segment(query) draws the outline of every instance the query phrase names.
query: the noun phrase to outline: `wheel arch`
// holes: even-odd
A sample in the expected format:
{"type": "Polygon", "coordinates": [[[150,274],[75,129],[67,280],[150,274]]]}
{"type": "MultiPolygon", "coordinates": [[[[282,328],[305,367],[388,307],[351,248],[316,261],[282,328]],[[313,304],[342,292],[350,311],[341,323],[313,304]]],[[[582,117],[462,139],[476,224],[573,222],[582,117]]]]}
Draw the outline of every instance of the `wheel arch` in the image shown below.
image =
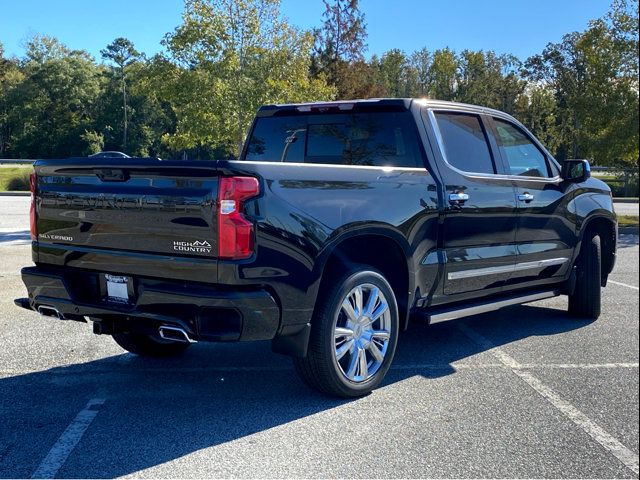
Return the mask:
{"type": "Polygon", "coordinates": [[[347,270],[351,265],[358,264],[368,265],[380,271],[391,285],[397,300],[399,312],[399,318],[401,330],[405,330],[408,325],[409,312],[415,289],[415,278],[411,261],[412,256],[410,245],[401,233],[391,227],[380,226],[369,228],[356,228],[343,232],[334,238],[322,251],[316,263],[318,269],[319,281],[315,304],[322,300],[322,292],[326,291],[325,286],[338,274],[347,270]]]}
{"type": "MultiPolygon", "coordinates": [[[[607,278],[615,266],[617,241],[617,221],[615,215],[608,211],[605,213],[595,213],[584,220],[581,226],[579,238],[579,243],[576,249],[577,252],[582,251],[582,246],[585,239],[591,232],[596,233],[600,236],[602,253],[602,283],[605,287],[607,278]]],[[[577,254],[576,261],[579,255],[577,254]]]]}

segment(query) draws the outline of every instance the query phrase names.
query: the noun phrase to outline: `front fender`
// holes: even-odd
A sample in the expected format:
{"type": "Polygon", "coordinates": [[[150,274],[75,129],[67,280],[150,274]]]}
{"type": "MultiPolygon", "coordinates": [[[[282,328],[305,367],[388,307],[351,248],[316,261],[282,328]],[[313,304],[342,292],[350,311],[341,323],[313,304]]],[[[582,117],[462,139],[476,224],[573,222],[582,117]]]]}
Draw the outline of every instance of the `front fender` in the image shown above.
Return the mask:
{"type": "Polygon", "coordinates": [[[603,182],[596,179],[589,179],[584,185],[579,188],[574,199],[577,232],[581,237],[584,233],[588,225],[594,218],[603,217],[614,223],[617,223],[617,217],[614,210],[613,201],[609,187],[603,182]]]}
{"type": "Polygon", "coordinates": [[[609,188],[602,182],[595,180],[596,184],[591,186],[588,190],[579,191],[574,200],[576,220],[576,226],[577,244],[574,252],[573,261],[575,262],[581,250],[583,241],[587,232],[593,228],[598,229],[603,234],[608,234],[604,240],[609,243],[603,246],[603,255],[606,254],[611,257],[604,260],[605,274],[608,274],[613,268],[617,243],[617,216],[614,210],[612,197],[609,188]],[[602,188],[592,188],[598,186],[602,188]]]}

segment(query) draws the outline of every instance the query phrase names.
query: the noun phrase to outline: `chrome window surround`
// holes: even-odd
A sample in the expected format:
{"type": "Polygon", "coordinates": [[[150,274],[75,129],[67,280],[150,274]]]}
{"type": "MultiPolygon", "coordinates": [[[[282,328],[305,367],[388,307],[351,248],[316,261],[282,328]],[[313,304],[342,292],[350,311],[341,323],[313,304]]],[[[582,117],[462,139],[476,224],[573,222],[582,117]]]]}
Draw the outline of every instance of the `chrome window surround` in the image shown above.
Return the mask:
{"type": "Polygon", "coordinates": [[[448,161],[444,145],[444,141],[435,114],[436,112],[465,114],[470,115],[476,115],[487,114],[515,124],[525,132],[530,139],[545,155],[547,160],[551,161],[559,172],[561,168],[549,153],[526,128],[514,119],[507,116],[498,111],[484,112],[483,110],[475,111],[451,108],[429,108],[426,109],[431,125],[431,129],[434,134],[441,154],[448,167],[460,174],[468,177],[477,178],[482,178],[512,180],[528,181],[548,183],[558,183],[562,180],[559,175],[552,177],[535,177],[501,174],[491,174],[476,172],[469,172],[461,170],[454,166],[448,161]]]}

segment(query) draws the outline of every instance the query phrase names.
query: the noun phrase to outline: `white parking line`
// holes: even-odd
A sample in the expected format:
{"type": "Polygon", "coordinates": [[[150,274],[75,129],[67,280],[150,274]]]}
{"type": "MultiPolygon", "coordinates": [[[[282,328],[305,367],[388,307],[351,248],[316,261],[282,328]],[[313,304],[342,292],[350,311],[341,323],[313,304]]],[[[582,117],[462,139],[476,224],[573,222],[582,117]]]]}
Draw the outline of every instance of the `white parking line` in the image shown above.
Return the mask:
{"type": "Polygon", "coordinates": [[[622,286],[636,290],[640,290],[640,288],[635,286],[629,285],[624,283],[618,282],[612,280],[608,280],[608,283],[611,283],[617,285],[622,286]]]}
{"type": "Polygon", "coordinates": [[[516,360],[466,324],[457,321],[456,326],[467,336],[507,366],[519,377],[576,425],[588,434],[597,442],[611,453],[629,469],[637,475],[639,471],[639,456],[628,448],[571,404],[563,399],[551,389],[545,385],[537,378],[523,369],[523,365],[519,364],[516,360]]]}
{"type": "MultiPolygon", "coordinates": [[[[469,369],[514,368],[504,363],[484,363],[480,364],[460,363],[455,362],[451,364],[393,364],[389,370],[418,370],[423,369],[428,370],[457,369],[469,369]]],[[[589,364],[521,364],[516,368],[527,369],[619,369],[629,369],[640,368],[640,363],[611,363],[589,364]]]]}
{"type": "Polygon", "coordinates": [[[598,369],[615,369],[619,368],[624,369],[640,368],[640,363],[603,363],[601,364],[521,364],[519,368],[524,369],[598,369]]]}
{"type": "Polygon", "coordinates": [[[52,447],[47,455],[33,474],[31,478],[54,478],[56,474],[63,465],[86,431],[98,413],[97,406],[101,405],[106,401],[103,399],[91,399],[87,404],[85,408],[79,412],[75,418],[52,447]]]}
{"type": "Polygon", "coordinates": [[[609,451],[629,469],[637,475],[639,472],[639,457],[596,423],[568,402],[563,399],[548,387],[530,373],[522,370],[514,370],[515,373],[573,422],[609,451]]]}

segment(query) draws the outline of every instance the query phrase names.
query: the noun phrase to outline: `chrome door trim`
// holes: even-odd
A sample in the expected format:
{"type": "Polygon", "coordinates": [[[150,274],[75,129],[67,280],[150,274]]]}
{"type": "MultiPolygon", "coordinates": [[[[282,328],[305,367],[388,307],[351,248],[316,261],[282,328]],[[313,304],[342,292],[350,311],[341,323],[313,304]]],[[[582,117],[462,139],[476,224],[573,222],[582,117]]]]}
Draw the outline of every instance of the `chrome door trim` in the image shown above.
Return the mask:
{"type": "Polygon", "coordinates": [[[569,258],[563,257],[547,259],[542,260],[517,263],[513,265],[508,265],[492,267],[488,267],[468,270],[464,270],[448,273],[448,280],[456,280],[481,276],[500,274],[509,273],[533,269],[545,268],[551,266],[561,265],[567,262],[569,258]]]}
{"type": "Polygon", "coordinates": [[[519,193],[517,197],[519,201],[529,202],[533,200],[534,200],[534,196],[531,194],[527,192],[527,193],[520,194],[519,193]]]}
{"type": "Polygon", "coordinates": [[[449,202],[457,203],[458,202],[464,202],[470,199],[469,195],[463,192],[459,192],[457,193],[453,193],[449,194],[449,202]]]}

